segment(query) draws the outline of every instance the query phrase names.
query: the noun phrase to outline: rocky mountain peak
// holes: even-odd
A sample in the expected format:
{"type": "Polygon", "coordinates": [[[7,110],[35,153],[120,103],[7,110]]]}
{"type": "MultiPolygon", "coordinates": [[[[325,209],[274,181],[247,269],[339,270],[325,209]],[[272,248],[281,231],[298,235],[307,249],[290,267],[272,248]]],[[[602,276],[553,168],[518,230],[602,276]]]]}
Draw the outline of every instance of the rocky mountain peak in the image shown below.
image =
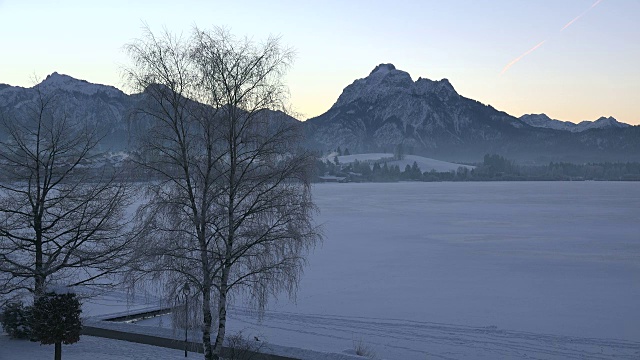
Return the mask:
{"type": "Polygon", "coordinates": [[[54,72],[51,74],[46,76],[46,77],[39,85],[40,87],[57,88],[61,88],[65,89],[71,86],[79,86],[93,85],[84,80],[76,79],[68,75],[62,74],[57,73],[59,72],[54,72]]]}
{"type": "Polygon", "coordinates": [[[534,127],[549,128],[557,130],[563,130],[573,132],[581,132],[592,129],[621,128],[625,128],[631,126],[628,124],[619,122],[614,118],[610,116],[608,117],[601,117],[594,121],[584,120],[577,124],[567,121],[552,119],[545,114],[528,114],[520,117],[521,120],[529,125],[534,127]]]}
{"type": "Polygon", "coordinates": [[[603,116],[594,121],[585,120],[576,125],[580,132],[581,131],[597,128],[603,129],[606,128],[625,128],[631,126],[628,124],[619,122],[614,118],[610,116],[606,117],[603,116]]]}
{"type": "Polygon", "coordinates": [[[72,93],[80,93],[91,96],[100,93],[106,94],[110,97],[115,97],[123,95],[125,94],[123,92],[114,87],[105,85],[91,83],[85,80],[80,80],[64,74],[59,74],[58,72],[54,72],[47,76],[41,83],[37,85],[41,90],[48,91],[54,91],[59,90],[72,93]]]}
{"type": "Polygon", "coordinates": [[[615,126],[622,125],[626,125],[628,124],[621,123],[614,118],[610,116],[608,117],[603,116],[594,121],[594,123],[599,123],[599,124],[615,126]]]}
{"type": "Polygon", "coordinates": [[[447,90],[452,92],[457,93],[455,90],[453,86],[447,78],[444,78],[439,81],[436,81],[439,83],[440,87],[447,90]]]}
{"type": "Polygon", "coordinates": [[[61,74],[58,74],[60,73],[54,71],[52,74],[48,75],[47,76],[44,81],[59,81],[62,79],[74,79],[67,75],[61,74]]]}
{"type": "Polygon", "coordinates": [[[421,96],[434,95],[443,101],[447,101],[452,97],[458,97],[459,95],[447,78],[437,81],[424,78],[420,78],[414,82],[409,73],[397,69],[393,64],[385,63],[377,65],[366,77],[355,81],[344,89],[341,95],[333,106],[334,108],[343,106],[358,100],[362,100],[369,103],[377,102],[380,99],[391,96],[416,95],[421,96]]]}
{"type": "Polygon", "coordinates": [[[345,88],[333,107],[339,107],[353,102],[357,100],[363,100],[369,102],[374,102],[381,98],[393,93],[400,92],[410,92],[413,82],[410,75],[406,72],[396,69],[393,64],[380,64],[374,68],[367,77],[356,80],[350,85],[345,88]]]}
{"type": "Polygon", "coordinates": [[[385,74],[389,72],[390,71],[396,70],[395,66],[392,64],[388,63],[386,64],[380,64],[373,69],[370,73],[369,76],[373,75],[374,74],[385,74]]]}
{"type": "Polygon", "coordinates": [[[432,93],[439,97],[442,100],[447,100],[453,96],[459,96],[453,86],[448,79],[444,78],[444,79],[438,81],[434,81],[429,79],[423,78],[419,78],[415,83],[416,93],[420,95],[425,95],[429,93],[432,93]]]}
{"type": "Polygon", "coordinates": [[[359,80],[363,80],[370,86],[382,83],[392,87],[398,87],[409,86],[413,82],[410,75],[404,71],[396,69],[395,65],[388,63],[390,64],[381,64],[375,67],[366,78],[359,80]]]}

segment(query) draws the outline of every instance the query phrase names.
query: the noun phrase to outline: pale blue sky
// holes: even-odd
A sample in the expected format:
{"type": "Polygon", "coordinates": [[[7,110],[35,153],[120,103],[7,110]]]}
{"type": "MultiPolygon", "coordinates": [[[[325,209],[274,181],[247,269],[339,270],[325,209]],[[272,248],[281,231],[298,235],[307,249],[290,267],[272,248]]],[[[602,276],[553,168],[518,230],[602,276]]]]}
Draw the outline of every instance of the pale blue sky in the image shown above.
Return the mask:
{"type": "Polygon", "coordinates": [[[613,116],[624,122],[640,125],[640,0],[602,0],[594,7],[596,0],[513,0],[334,1],[172,1],[22,1],[0,0],[0,83],[32,87],[34,74],[41,78],[55,71],[93,82],[123,87],[119,66],[128,62],[122,46],[140,36],[143,21],[158,33],[165,25],[170,31],[188,34],[193,24],[205,28],[215,25],[228,27],[236,35],[265,39],[269,34],[281,36],[283,43],[296,49],[298,57],[288,77],[293,108],[304,118],[320,115],[333,104],[345,86],[367,75],[378,63],[392,63],[411,74],[413,78],[449,79],[460,94],[487,103],[516,116],[526,113],[546,113],[553,118],[573,121],[594,120],[601,116],[613,116]],[[501,74],[506,65],[545,39],[544,44],[501,74]],[[563,31],[563,26],[589,9],[589,11],[563,31]]]}

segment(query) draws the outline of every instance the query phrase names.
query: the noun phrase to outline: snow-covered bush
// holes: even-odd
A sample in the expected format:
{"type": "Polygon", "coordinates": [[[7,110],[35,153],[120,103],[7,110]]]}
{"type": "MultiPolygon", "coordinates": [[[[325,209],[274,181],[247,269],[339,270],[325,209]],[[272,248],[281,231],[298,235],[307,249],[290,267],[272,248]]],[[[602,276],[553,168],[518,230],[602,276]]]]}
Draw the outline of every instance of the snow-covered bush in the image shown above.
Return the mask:
{"type": "Polygon", "coordinates": [[[242,332],[241,332],[228,336],[225,340],[226,349],[225,358],[231,360],[248,360],[260,358],[259,356],[264,344],[256,337],[249,339],[244,336],[242,332]]]}
{"type": "Polygon", "coordinates": [[[18,339],[29,339],[31,335],[30,316],[31,318],[31,307],[26,307],[21,303],[8,303],[2,311],[2,326],[4,330],[11,338],[18,339]]]}
{"type": "Polygon", "coordinates": [[[353,340],[354,347],[354,351],[356,355],[369,358],[372,359],[377,359],[377,354],[361,339],[356,340],[353,340]]]}

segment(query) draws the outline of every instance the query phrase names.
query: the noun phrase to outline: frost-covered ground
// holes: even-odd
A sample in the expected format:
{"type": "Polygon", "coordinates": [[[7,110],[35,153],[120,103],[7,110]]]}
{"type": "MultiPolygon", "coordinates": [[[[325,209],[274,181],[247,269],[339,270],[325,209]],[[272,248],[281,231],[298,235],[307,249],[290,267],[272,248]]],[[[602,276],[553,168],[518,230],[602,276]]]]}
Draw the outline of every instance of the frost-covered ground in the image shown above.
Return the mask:
{"type": "MultiPolygon", "coordinates": [[[[258,336],[261,341],[284,346],[339,353],[353,350],[355,343],[362,342],[383,359],[608,359],[639,359],[640,352],[640,183],[616,182],[493,182],[473,183],[320,184],[314,187],[315,200],[321,210],[318,221],[324,223],[325,241],[311,256],[299,290],[296,304],[284,296],[272,303],[261,322],[240,304],[230,311],[229,332],[243,331],[246,336],[258,336]]],[[[164,331],[160,327],[170,327],[170,317],[148,320],[132,326],[137,329],[147,326],[145,332],[164,331]]],[[[118,295],[106,302],[115,308],[118,295]]],[[[0,336],[0,348],[6,344],[0,336]]]]}
{"type": "MultiPolygon", "coordinates": [[[[276,344],[337,352],[353,348],[353,343],[361,340],[384,359],[462,358],[477,359],[514,358],[640,358],[640,235],[640,183],[605,182],[475,183],[320,184],[314,187],[315,200],[321,211],[319,221],[324,223],[325,241],[311,256],[298,293],[297,304],[283,298],[271,305],[261,323],[240,305],[231,312],[231,328],[276,344]]],[[[146,321],[148,325],[157,326],[158,319],[146,321]]],[[[165,318],[162,326],[170,326],[170,321],[165,318]]]]}
{"type": "MultiPolygon", "coordinates": [[[[62,350],[62,359],[67,360],[134,360],[175,360],[184,359],[184,353],[183,351],[133,343],[122,341],[99,338],[87,336],[82,336],[80,342],[72,345],[63,345],[62,350]]],[[[53,359],[54,355],[54,345],[42,345],[24,340],[9,340],[7,336],[0,332],[0,360],[44,360],[53,359]]],[[[191,353],[189,357],[194,358],[202,357],[201,355],[191,353]]]]}

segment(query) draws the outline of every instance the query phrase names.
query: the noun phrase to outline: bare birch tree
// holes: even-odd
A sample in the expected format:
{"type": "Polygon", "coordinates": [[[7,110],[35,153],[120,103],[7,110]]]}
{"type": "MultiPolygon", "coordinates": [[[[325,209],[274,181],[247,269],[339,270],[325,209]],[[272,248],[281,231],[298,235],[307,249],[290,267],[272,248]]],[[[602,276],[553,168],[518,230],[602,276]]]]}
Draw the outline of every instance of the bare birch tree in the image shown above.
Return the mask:
{"type": "Polygon", "coordinates": [[[195,95],[196,83],[194,70],[190,55],[189,42],[165,32],[158,38],[147,28],[143,38],[125,47],[133,62],[133,67],[125,70],[125,75],[131,87],[143,92],[143,99],[133,121],[151,126],[139,139],[140,154],[139,165],[150,172],[154,180],[148,184],[146,193],[147,201],[139,210],[137,216],[139,226],[144,229],[147,236],[141,239],[136,263],[132,266],[133,285],[136,286],[138,277],[143,279],[142,284],[151,279],[163,282],[166,299],[175,299],[186,282],[191,289],[196,289],[203,316],[202,324],[205,355],[211,357],[210,332],[212,321],[211,313],[215,268],[215,260],[211,255],[211,249],[215,241],[212,227],[215,210],[212,201],[217,192],[215,184],[218,176],[213,166],[223,156],[216,147],[213,118],[217,109],[208,108],[189,99],[195,95]]]}
{"type": "Polygon", "coordinates": [[[102,276],[119,270],[126,255],[129,238],[126,233],[126,222],[123,217],[128,201],[127,187],[115,180],[116,174],[85,166],[93,158],[95,148],[100,139],[95,132],[65,116],[53,93],[44,93],[36,86],[34,99],[25,111],[3,117],[2,122],[5,137],[0,143],[0,165],[5,176],[0,185],[0,292],[5,295],[25,291],[40,295],[49,281],[60,281],[71,286],[94,281],[102,276]]]}
{"type": "Polygon", "coordinates": [[[301,138],[299,123],[273,110],[285,111],[284,103],[288,94],[283,78],[292,60],[293,52],[280,46],[278,39],[271,38],[259,46],[247,39],[237,40],[225,30],[219,29],[209,32],[196,29],[193,55],[197,66],[201,97],[209,105],[219,109],[217,133],[224,155],[215,165],[220,177],[215,204],[220,214],[215,218],[216,244],[214,255],[219,260],[215,285],[219,295],[217,311],[218,329],[214,347],[214,355],[220,354],[226,329],[227,299],[233,289],[248,290],[259,307],[263,307],[268,296],[284,289],[293,294],[304,261],[303,256],[319,238],[311,223],[313,208],[310,193],[310,170],[313,158],[298,148],[301,138]]]}
{"type": "Polygon", "coordinates": [[[194,29],[192,37],[186,42],[166,33],[159,40],[148,30],[144,39],[127,46],[135,66],[127,72],[130,82],[145,91],[151,102],[143,110],[144,115],[155,119],[155,127],[142,142],[143,165],[152,170],[162,179],[149,187],[149,202],[139,211],[139,220],[147,227],[149,237],[139,252],[144,255],[136,268],[143,273],[153,273],[167,280],[168,294],[176,294],[185,281],[198,290],[201,304],[204,353],[206,359],[219,359],[226,332],[228,298],[232,293],[249,295],[260,310],[270,296],[284,290],[294,295],[306,254],[319,238],[312,222],[314,208],[311,198],[309,181],[312,158],[298,147],[301,137],[299,123],[283,113],[287,92],[283,77],[291,62],[292,52],[281,47],[277,39],[270,38],[262,45],[246,39],[238,40],[223,30],[205,31],[194,29]],[[210,343],[214,319],[217,323],[215,342],[210,343]]]}

